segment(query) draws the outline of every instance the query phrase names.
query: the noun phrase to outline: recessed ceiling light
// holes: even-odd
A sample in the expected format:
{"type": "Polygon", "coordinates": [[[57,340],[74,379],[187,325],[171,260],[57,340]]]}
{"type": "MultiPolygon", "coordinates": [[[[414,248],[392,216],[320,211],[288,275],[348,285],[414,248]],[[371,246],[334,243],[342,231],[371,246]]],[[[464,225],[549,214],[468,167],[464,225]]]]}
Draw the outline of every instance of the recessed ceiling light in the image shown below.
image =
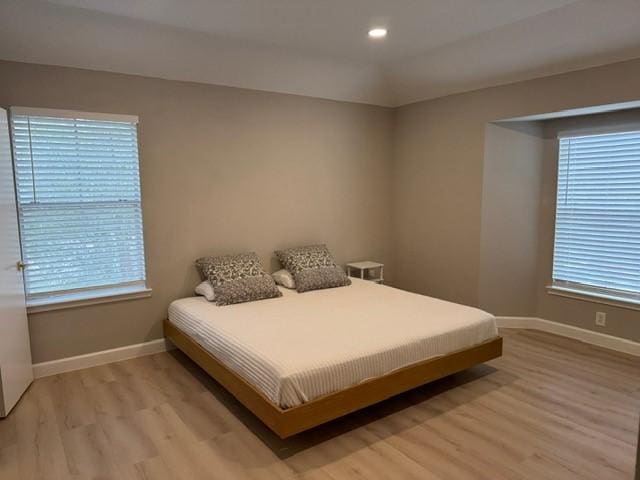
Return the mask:
{"type": "Polygon", "coordinates": [[[369,37],[374,38],[382,38],[386,37],[387,33],[387,29],[383,28],[374,28],[370,30],[369,29],[368,35],[369,37]]]}

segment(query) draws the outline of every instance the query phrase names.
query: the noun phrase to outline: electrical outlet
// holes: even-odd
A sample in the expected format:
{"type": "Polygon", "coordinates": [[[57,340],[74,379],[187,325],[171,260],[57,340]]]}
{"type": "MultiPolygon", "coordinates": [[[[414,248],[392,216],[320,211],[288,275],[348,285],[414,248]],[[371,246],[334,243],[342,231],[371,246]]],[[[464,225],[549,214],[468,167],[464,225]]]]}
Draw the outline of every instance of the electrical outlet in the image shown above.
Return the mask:
{"type": "Polygon", "coordinates": [[[596,312],[596,316],[595,323],[597,326],[606,326],[606,313],[604,312],[596,312]]]}

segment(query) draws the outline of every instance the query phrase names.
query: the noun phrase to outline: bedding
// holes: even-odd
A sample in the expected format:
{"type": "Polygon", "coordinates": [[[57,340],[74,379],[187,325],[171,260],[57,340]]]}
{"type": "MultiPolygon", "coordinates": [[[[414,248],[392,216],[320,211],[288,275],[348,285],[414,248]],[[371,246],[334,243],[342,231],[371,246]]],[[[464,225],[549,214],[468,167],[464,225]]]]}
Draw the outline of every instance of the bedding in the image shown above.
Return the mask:
{"type": "Polygon", "coordinates": [[[285,269],[281,269],[273,273],[272,276],[277,284],[289,289],[296,289],[295,282],[290,272],[285,269]]]}
{"type": "Polygon", "coordinates": [[[215,301],[217,306],[224,306],[267,299],[282,296],[281,292],[278,289],[273,278],[269,275],[261,275],[263,276],[248,277],[224,282],[214,287],[215,301]]]}
{"type": "Polygon", "coordinates": [[[274,279],[263,270],[257,254],[251,252],[241,254],[206,257],[196,260],[196,266],[199,272],[206,277],[213,287],[216,306],[224,306],[282,296],[277,288],[274,279]]]}
{"type": "Polygon", "coordinates": [[[258,276],[264,274],[259,258],[254,252],[249,252],[238,254],[202,257],[197,259],[195,263],[197,269],[201,276],[202,280],[209,280],[214,287],[219,284],[225,281],[254,276],[258,276]]]}
{"type": "Polygon", "coordinates": [[[426,359],[444,355],[485,342],[498,336],[493,316],[478,309],[444,301],[353,278],[353,285],[343,288],[318,290],[302,294],[281,287],[282,297],[218,308],[199,297],[176,300],[169,306],[169,320],[229,368],[247,380],[275,404],[283,408],[294,407],[323,395],[346,388],[426,359]]]}
{"type": "Polygon", "coordinates": [[[207,279],[196,286],[195,291],[196,295],[200,295],[205,297],[210,302],[214,301],[215,297],[214,291],[212,286],[207,279]]]}
{"type": "Polygon", "coordinates": [[[311,245],[309,246],[299,247],[276,251],[276,255],[284,268],[292,274],[295,283],[296,289],[300,293],[313,290],[346,286],[352,283],[341,267],[337,266],[331,254],[325,245],[311,245]]]}

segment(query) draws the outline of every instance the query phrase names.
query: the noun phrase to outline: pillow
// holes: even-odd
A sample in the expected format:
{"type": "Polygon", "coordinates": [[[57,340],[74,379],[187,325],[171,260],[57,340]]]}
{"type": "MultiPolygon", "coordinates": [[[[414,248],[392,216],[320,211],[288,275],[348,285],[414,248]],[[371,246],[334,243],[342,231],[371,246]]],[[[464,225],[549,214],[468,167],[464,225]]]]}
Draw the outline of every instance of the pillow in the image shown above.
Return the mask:
{"type": "Polygon", "coordinates": [[[272,274],[272,276],[277,284],[289,289],[296,289],[295,282],[293,277],[289,271],[285,269],[282,269],[272,274]]]}
{"type": "Polygon", "coordinates": [[[213,287],[209,281],[205,280],[197,285],[195,289],[196,295],[204,296],[208,301],[213,301],[215,297],[213,287]]]}
{"type": "Polygon", "coordinates": [[[335,262],[329,251],[325,245],[313,245],[276,251],[276,255],[284,268],[290,272],[295,283],[296,290],[301,293],[306,291],[344,286],[350,285],[352,283],[345,273],[335,262]]]}
{"type": "Polygon", "coordinates": [[[273,278],[269,275],[265,273],[263,276],[249,277],[228,281],[214,287],[216,305],[221,306],[247,302],[283,296],[277,287],[273,278]]]}
{"type": "Polygon", "coordinates": [[[248,276],[256,276],[265,273],[256,254],[252,252],[243,254],[216,256],[202,257],[196,260],[195,264],[202,280],[210,280],[213,287],[222,280],[227,280],[241,278],[248,276]],[[211,273],[214,273],[216,279],[212,280],[209,278],[211,273]]]}
{"type": "Polygon", "coordinates": [[[278,289],[273,278],[264,271],[256,254],[252,252],[243,254],[206,257],[196,260],[196,265],[199,269],[208,279],[213,288],[216,305],[221,306],[258,300],[277,297],[283,295],[278,289]]]}

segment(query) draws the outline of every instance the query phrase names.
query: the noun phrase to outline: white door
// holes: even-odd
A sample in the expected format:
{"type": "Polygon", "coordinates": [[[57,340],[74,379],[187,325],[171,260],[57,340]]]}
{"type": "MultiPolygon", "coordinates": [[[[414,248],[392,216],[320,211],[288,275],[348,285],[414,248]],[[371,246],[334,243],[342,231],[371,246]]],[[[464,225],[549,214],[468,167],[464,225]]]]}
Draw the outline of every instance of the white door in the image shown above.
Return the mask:
{"type": "Polygon", "coordinates": [[[20,398],[33,379],[32,365],[22,269],[19,268],[21,256],[11,154],[7,114],[4,109],[0,109],[0,416],[5,417],[20,398]]]}

